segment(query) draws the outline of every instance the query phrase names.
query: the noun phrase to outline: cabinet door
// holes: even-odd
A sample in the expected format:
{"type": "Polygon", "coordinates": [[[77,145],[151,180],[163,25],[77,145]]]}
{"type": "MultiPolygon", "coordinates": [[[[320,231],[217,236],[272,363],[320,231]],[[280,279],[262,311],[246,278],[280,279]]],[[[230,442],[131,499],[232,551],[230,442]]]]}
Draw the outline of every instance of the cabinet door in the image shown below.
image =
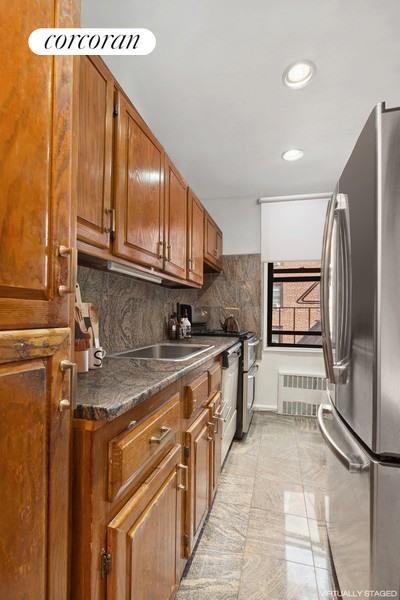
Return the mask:
{"type": "Polygon", "coordinates": [[[204,209],[200,202],[191,189],[188,189],[188,264],[187,279],[201,285],[203,282],[203,266],[204,244],[204,209]]]}
{"type": "Polygon", "coordinates": [[[8,3],[3,3],[1,8],[2,42],[5,48],[13,48],[12,52],[3,52],[0,94],[0,201],[0,330],[68,325],[69,307],[68,295],[58,295],[59,286],[65,284],[74,292],[75,288],[71,281],[75,257],[71,255],[71,194],[72,102],[73,56],[46,57],[35,55],[26,42],[33,29],[47,27],[74,27],[74,0],[38,0],[32,3],[25,0],[16,0],[8,3]],[[61,245],[69,249],[62,258],[57,251],[61,245]]]}
{"type": "Polygon", "coordinates": [[[212,450],[210,476],[210,503],[213,499],[217,489],[221,468],[222,435],[221,403],[221,392],[218,392],[213,398],[209,405],[210,415],[210,420],[214,426],[212,446],[212,450]]]}
{"type": "Polygon", "coordinates": [[[186,261],[187,239],[187,188],[186,184],[170,160],[166,156],[165,165],[165,226],[166,248],[165,272],[180,278],[186,278],[186,261]]]}
{"type": "Polygon", "coordinates": [[[180,516],[181,512],[181,489],[185,488],[181,481],[179,459],[181,455],[181,445],[176,445],[150,476],[131,498],[109,525],[107,535],[108,551],[111,556],[112,567],[107,584],[107,600],[167,600],[174,597],[179,579],[181,536],[180,516]]]}
{"type": "Polygon", "coordinates": [[[189,448],[188,469],[188,492],[186,495],[186,508],[185,529],[187,545],[186,550],[187,557],[190,556],[205,519],[207,515],[210,504],[210,471],[212,451],[212,431],[209,413],[209,408],[203,410],[198,419],[194,422],[185,435],[185,445],[189,448]]]}
{"type": "Polygon", "coordinates": [[[209,215],[205,212],[204,225],[204,258],[213,263],[214,263],[216,259],[217,245],[217,230],[215,224],[209,215]]]}
{"type": "Polygon", "coordinates": [[[0,549],[0,598],[8,599],[51,600],[67,600],[69,484],[70,411],[67,403],[70,396],[68,373],[60,371],[61,361],[69,358],[70,346],[70,329],[54,329],[52,330],[8,332],[0,332],[0,474],[1,500],[0,523],[1,538],[0,549]]]}
{"type": "Polygon", "coordinates": [[[112,150],[113,132],[113,105],[114,83],[113,78],[101,59],[95,56],[82,56],[79,60],[79,87],[78,91],[79,107],[79,131],[77,175],[78,179],[77,188],[77,239],[106,250],[110,247],[111,199],[112,150]]]}
{"type": "Polygon", "coordinates": [[[164,261],[163,238],[164,218],[164,153],[162,147],[134,108],[120,92],[118,98],[118,113],[115,168],[115,192],[116,228],[114,246],[114,254],[143,265],[162,269],[164,261]]]}
{"type": "Polygon", "coordinates": [[[204,260],[208,266],[210,266],[212,271],[218,271],[222,270],[222,233],[221,231],[208,213],[205,213],[204,226],[204,260]]]}
{"type": "Polygon", "coordinates": [[[216,237],[217,245],[217,249],[216,260],[218,265],[222,270],[222,262],[223,242],[223,237],[222,232],[218,229],[217,228],[216,237]]]}

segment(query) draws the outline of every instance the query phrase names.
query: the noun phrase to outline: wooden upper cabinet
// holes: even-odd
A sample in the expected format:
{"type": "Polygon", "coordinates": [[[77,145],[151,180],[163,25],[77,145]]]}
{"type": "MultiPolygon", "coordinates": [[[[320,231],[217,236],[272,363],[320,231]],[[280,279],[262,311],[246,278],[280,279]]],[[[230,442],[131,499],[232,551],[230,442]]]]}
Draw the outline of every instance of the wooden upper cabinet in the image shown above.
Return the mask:
{"type": "Polygon", "coordinates": [[[0,332],[0,470],[1,492],[0,528],[1,534],[0,555],[0,598],[5,599],[56,600],[67,600],[68,580],[69,494],[69,460],[71,413],[65,401],[70,401],[69,378],[67,373],[61,371],[61,361],[69,358],[70,346],[70,330],[65,328],[51,330],[0,332]]]}
{"type": "Polygon", "coordinates": [[[111,572],[107,579],[107,600],[168,600],[174,598],[180,576],[181,530],[181,494],[185,487],[179,461],[181,454],[181,446],[177,444],[128,501],[108,526],[107,539],[107,549],[113,558],[111,572]]]}
{"type": "Polygon", "coordinates": [[[71,204],[72,168],[72,120],[73,56],[44,57],[34,54],[28,47],[27,40],[33,29],[47,27],[75,27],[75,2],[71,0],[38,0],[28,5],[26,1],[16,0],[2,5],[1,16],[3,33],[2,40],[3,46],[14,49],[3,54],[0,94],[0,198],[0,330],[67,325],[69,317],[68,296],[58,295],[58,287],[65,284],[70,287],[74,258],[71,254],[70,224],[74,217],[71,204]],[[69,254],[64,257],[57,256],[60,245],[68,248],[69,254]]]}
{"type": "Polygon", "coordinates": [[[204,261],[209,268],[214,271],[218,271],[222,270],[222,246],[223,240],[221,231],[209,214],[205,211],[204,222],[204,261]]]}
{"type": "Polygon", "coordinates": [[[201,285],[203,282],[203,266],[204,244],[204,208],[192,190],[189,187],[188,192],[188,263],[187,278],[188,280],[201,285]]]}
{"type": "Polygon", "coordinates": [[[162,269],[164,262],[164,150],[143,120],[126,98],[119,91],[115,165],[115,191],[116,229],[114,245],[114,254],[141,265],[162,269]]]}
{"type": "Polygon", "coordinates": [[[110,246],[110,233],[112,201],[111,194],[113,127],[114,82],[111,74],[98,56],[80,56],[79,61],[79,143],[77,167],[77,235],[79,240],[107,250],[110,246]]]}
{"type": "Polygon", "coordinates": [[[187,236],[187,187],[185,182],[169,158],[165,154],[165,263],[164,268],[165,272],[185,280],[186,276],[187,236]]]}

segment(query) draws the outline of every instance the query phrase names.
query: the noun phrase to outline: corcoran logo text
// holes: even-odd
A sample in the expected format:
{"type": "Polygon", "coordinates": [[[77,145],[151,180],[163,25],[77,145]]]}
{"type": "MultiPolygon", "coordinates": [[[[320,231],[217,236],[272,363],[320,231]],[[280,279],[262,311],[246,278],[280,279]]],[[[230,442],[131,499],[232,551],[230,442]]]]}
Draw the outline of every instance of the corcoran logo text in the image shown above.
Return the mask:
{"type": "Polygon", "coordinates": [[[30,35],[28,41],[30,49],[36,54],[43,55],[130,55],[145,55],[151,53],[156,45],[156,38],[150,30],[142,28],[130,29],[118,29],[66,28],[46,28],[34,30],[30,35]]]}

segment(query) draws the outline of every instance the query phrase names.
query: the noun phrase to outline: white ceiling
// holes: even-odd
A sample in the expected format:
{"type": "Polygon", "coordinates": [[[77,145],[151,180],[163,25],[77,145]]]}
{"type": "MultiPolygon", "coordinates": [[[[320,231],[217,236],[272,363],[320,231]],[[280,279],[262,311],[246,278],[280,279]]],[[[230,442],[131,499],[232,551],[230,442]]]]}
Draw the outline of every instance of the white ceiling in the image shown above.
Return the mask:
{"type": "Polygon", "coordinates": [[[140,57],[105,57],[113,72],[185,177],[202,199],[260,196],[328,191],[332,189],[374,103],[385,100],[388,106],[400,105],[400,0],[226,0],[82,0],[82,26],[117,27],[147,27],[153,31],[157,39],[156,49],[151,55],[140,57]],[[299,59],[310,59],[317,65],[317,75],[308,87],[292,91],[282,84],[282,73],[287,65],[299,59]],[[295,163],[286,163],[280,158],[283,151],[292,147],[301,147],[306,157],[295,163]]]}

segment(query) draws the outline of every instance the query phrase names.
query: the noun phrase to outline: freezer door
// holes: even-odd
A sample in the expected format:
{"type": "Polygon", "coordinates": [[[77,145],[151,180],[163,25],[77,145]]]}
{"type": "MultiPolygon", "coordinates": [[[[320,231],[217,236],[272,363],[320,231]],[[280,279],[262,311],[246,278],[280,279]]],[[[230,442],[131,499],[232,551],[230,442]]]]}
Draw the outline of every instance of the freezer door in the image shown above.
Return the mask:
{"type": "Polygon", "coordinates": [[[388,590],[399,592],[400,542],[400,467],[377,462],[363,449],[340,418],[334,406],[330,403],[319,408],[318,423],[327,446],[328,487],[327,494],[327,519],[328,535],[334,564],[342,594],[357,594],[362,591],[369,590],[381,591],[388,590]]]}

